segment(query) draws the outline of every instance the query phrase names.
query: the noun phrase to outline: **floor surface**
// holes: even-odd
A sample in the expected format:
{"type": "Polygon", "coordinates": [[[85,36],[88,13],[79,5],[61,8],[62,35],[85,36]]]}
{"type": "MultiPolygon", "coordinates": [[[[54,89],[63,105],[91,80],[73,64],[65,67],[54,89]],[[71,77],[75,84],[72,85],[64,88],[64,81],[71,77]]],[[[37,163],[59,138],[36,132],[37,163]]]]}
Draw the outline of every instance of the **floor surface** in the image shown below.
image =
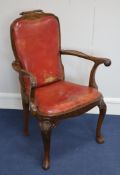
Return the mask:
{"type": "Polygon", "coordinates": [[[41,136],[39,127],[35,118],[31,117],[30,124],[30,136],[25,138],[22,134],[22,127],[23,123],[22,112],[18,110],[0,110],[0,175],[120,175],[120,117],[116,116],[106,116],[103,126],[102,131],[105,137],[105,143],[101,145],[97,144],[95,140],[95,130],[97,119],[97,115],[93,115],[87,114],[80,117],[73,118],[62,122],[53,131],[51,148],[51,167],[48,171],[44,171],[40,166],[42,157],[42,149],[43,151],[41,136]]]}

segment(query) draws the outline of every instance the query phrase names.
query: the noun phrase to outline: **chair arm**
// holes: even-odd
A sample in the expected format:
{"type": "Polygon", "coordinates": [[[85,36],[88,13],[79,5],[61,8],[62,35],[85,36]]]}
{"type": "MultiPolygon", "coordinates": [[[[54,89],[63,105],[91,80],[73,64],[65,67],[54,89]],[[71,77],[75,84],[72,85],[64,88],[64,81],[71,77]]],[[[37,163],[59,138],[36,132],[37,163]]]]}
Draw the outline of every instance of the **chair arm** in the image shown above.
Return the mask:
{"type": "Polygon", "coordinates": [[[70,55],[77,56],[83,58],[87,60],[93,61],[94,63],[94,65],[90,73],[89,84],[89,86],[94,88],[98,89],[98,87],[95,80],[95,75],[97,67],[101,64],[104,64],[106,66],[110,66],[111,64],[111,60],[106,58],[103,58],[91,56],[81,52],[72,50],[61,50],[60,53],[66,55],[70,55]]]}
{"type": "Polygon", "coordinates": [[[85,59],[88,60],[92,61],[98,64],[104,64],[106,66],[110,66],[111,64],[111,60],[110,59],[97,57],[91,56],[81,52],[73,50],[61,50],[61,52],[60,50],[61,54],[67,55],[71,55],[80,57],[85,59]]]}

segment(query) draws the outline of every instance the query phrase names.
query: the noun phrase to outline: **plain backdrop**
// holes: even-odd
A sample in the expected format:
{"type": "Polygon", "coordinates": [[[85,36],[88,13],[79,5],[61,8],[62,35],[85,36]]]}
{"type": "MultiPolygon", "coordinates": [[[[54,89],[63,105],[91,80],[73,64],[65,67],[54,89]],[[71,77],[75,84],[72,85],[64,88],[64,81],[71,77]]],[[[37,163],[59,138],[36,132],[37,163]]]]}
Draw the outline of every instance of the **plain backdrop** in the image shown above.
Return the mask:
{"type": "MultiPolygon", "coordinates": [[[[0,93],[19,93],[20,90],[17,76],[17,73],[12,70],[11,64],[14,59],[13,53],[11,48],[10,37],[10,25],[13,20],[18,17],[20,12],[27,10],[42,9],[46,12],[51,12],[56,14],[59,18],[61,26],[61,44],[63,49],[72,49],[79,50],[86,53],[102,57],[109,57],[112,61],[112,66],[108,68],[102,65],[99,68],[96,75],[96,79],[100,89],[105,97],[114,98],[120,98],[120,80],[119,76],[120,70],[120,1],[118,0],[28,0],[1,0],[0,3],[0,93]]],[[[65,69],[66,79],[77,83],[86,84],[87,86],[89,75],[90,69],[93,64],[88,61],[69,56],[64,56],[62,58],[65,69]]]]}

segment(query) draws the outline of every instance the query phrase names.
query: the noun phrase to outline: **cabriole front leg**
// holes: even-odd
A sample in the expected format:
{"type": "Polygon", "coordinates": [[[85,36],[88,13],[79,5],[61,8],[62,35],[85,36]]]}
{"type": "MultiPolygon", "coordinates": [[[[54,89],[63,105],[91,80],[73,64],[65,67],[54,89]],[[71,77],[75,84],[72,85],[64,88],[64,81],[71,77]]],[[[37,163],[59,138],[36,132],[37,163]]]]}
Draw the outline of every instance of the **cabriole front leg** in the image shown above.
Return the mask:
{"type": "Polygon", "coordinates": [[[41,133],[43,142],[44,150],[43,160],[42,165],[43,169],[47,170],[48,168],[49,170],[50,164],[50,145],[51,137],[52,123],[49,121],[44,121],[40,122],[41,133]]]}
{"type": "Polygon", "coordinates": [[[104,138],[101,133],[101,129],[104,118],[106,114],[106,110],[107,108],[105,103],[103,99],[99,102],[101,103],[98,105],[100,113],[99,112],[99,116],[96,130],[96,141],[100,144],[104,143],[104,138]]]}

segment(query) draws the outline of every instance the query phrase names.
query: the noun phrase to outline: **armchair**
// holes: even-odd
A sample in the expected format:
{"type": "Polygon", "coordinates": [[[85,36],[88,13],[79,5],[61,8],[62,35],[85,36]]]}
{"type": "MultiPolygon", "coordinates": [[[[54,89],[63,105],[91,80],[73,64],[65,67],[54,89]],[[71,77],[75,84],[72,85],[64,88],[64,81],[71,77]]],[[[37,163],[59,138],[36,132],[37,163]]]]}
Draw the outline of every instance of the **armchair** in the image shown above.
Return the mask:
{"type": "Polygon", "coordinates": [[[43,141],[44,153],[42,167],[47,170],[50,166],[50,149],[51,133],[53,128],[60,122],[64,119],[77,116],[86,112],[96,106],[98,106],[100,112],[96,129],[96,141],[99,143],[103,143],[104,139],[101,133],[101,128],[106,112],[106,105],[103,99],[102,95],[99,91],[95,79],[95,73],[97,68],[100,64],[104,64],[106,66],[110,66],[111,62],[109,59],[103,58],[99,58],[88,55],[81,52],[70,50],[61,50],[60,35],[60,27],[58,18],[54,14],[46,13],[41,10],[36,10],[32,11],[27,11],[20,14],[22,16],[14,21],[11,25],[11,40],[12,48],[14,53],[15,59],[12,64],[13,69],[19,73],[19,77],[21,88],[21,92],[23,108],[24,116],[24,135],[29,135],[29,109],[36,118],[37,118],[41,131],[43,141]],[[61,60],[61,54],[67,55],[71,55],[93,61],[94,65],[91,71],[88,86],[79,85],[71,82],[66,81],[64,78],[64,69],[61,60]]]}

